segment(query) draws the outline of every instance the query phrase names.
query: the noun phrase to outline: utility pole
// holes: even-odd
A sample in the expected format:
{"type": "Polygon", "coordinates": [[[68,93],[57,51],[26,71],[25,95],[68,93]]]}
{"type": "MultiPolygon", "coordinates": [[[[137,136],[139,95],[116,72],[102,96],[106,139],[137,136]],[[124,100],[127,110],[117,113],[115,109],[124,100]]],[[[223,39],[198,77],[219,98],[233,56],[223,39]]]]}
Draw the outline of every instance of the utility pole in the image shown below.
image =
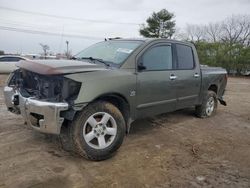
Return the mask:
{"type": "Polygon", "coordinates": [[[69,59],[69,48],[68,50],[69,41],[66,41],[67,48],[66,53],[67,59],[69,59]]]}

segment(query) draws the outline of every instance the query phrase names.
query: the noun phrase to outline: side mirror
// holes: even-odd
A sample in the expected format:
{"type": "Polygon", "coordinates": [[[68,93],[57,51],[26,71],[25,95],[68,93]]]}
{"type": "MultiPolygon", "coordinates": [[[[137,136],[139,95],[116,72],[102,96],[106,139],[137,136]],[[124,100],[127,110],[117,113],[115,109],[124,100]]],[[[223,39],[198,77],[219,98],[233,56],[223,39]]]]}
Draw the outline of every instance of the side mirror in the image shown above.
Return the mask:
{"type": "Polygon", "coordinates": [[[146,70],[146,66],[143,65],[142,58],[140,58],[137,65],[138,71],[141,71],[146,70]]]}
{"type": "Polygon", "coordinates": [[[139,71],[146,70],[146,67],[141,63],[138,64],[138,69],[139,71]]]}

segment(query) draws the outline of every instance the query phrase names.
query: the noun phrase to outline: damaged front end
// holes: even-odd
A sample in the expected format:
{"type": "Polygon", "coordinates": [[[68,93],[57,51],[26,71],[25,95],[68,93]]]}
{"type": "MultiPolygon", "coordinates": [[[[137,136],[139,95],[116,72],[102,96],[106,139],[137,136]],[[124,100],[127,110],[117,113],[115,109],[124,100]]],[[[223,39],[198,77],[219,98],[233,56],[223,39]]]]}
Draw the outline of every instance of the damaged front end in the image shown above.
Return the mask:
{"type": "Polygon", "coordinates": [[[5,100],[8,110],[14,113],[22,115],[27,123],[34,128],[42,132],[54,134],[59,134],[61,129],[62,124],[65,119],[72,120],[75,112],[72,108],[74,101],[77,97],[79,93],[81,87],[81,83],[72,80],[67,78],[62,75],[44,75],[36,73],[23,69],[18,69],[11,74],[4,91],[5,100]]]}

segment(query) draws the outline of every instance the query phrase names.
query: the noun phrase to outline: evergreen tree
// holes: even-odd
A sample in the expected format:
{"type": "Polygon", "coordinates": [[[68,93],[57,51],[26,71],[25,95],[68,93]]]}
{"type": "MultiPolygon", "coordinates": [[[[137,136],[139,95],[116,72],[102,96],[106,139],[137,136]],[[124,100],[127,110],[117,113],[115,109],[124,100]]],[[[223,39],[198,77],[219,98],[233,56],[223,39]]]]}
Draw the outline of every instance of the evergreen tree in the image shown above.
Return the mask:
{"type": "Polygon", "coordinates": [[[140,30],[139,31],[142,36],[150,38],[171,38],[175,31],[175,20],[173,20],[174,16],[174,14],[169,12],[165,9],[162,9],[162,10],[156,13],[157,12],[153,12],[152,16],[150,17],[146,20],[147,24],[148,25],[142,24],[142,25],[140,30]]]}

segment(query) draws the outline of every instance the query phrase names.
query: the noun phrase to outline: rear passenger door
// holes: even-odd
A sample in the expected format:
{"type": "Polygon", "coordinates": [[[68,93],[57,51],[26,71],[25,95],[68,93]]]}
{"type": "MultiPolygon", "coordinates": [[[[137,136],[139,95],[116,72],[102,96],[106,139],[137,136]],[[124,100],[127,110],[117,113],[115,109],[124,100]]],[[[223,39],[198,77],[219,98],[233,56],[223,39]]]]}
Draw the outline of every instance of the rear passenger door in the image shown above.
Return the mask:
{"type": "Polygon", "coordinates": [[[177,43],[176,45],[175,43],[175,53],[177,61],[176,79],[176,83],[177,89],[176,87],[177,97],[177,109],[185,108],[186,107],[190,107],[196,104],[197,104],[199,97],[201,82],[200,67],[198,63],[198,59],[195,59],[195,55],[193,54],[197,51],[195,51],[194,47],[188,45],[182,44],[177,43]]]}

